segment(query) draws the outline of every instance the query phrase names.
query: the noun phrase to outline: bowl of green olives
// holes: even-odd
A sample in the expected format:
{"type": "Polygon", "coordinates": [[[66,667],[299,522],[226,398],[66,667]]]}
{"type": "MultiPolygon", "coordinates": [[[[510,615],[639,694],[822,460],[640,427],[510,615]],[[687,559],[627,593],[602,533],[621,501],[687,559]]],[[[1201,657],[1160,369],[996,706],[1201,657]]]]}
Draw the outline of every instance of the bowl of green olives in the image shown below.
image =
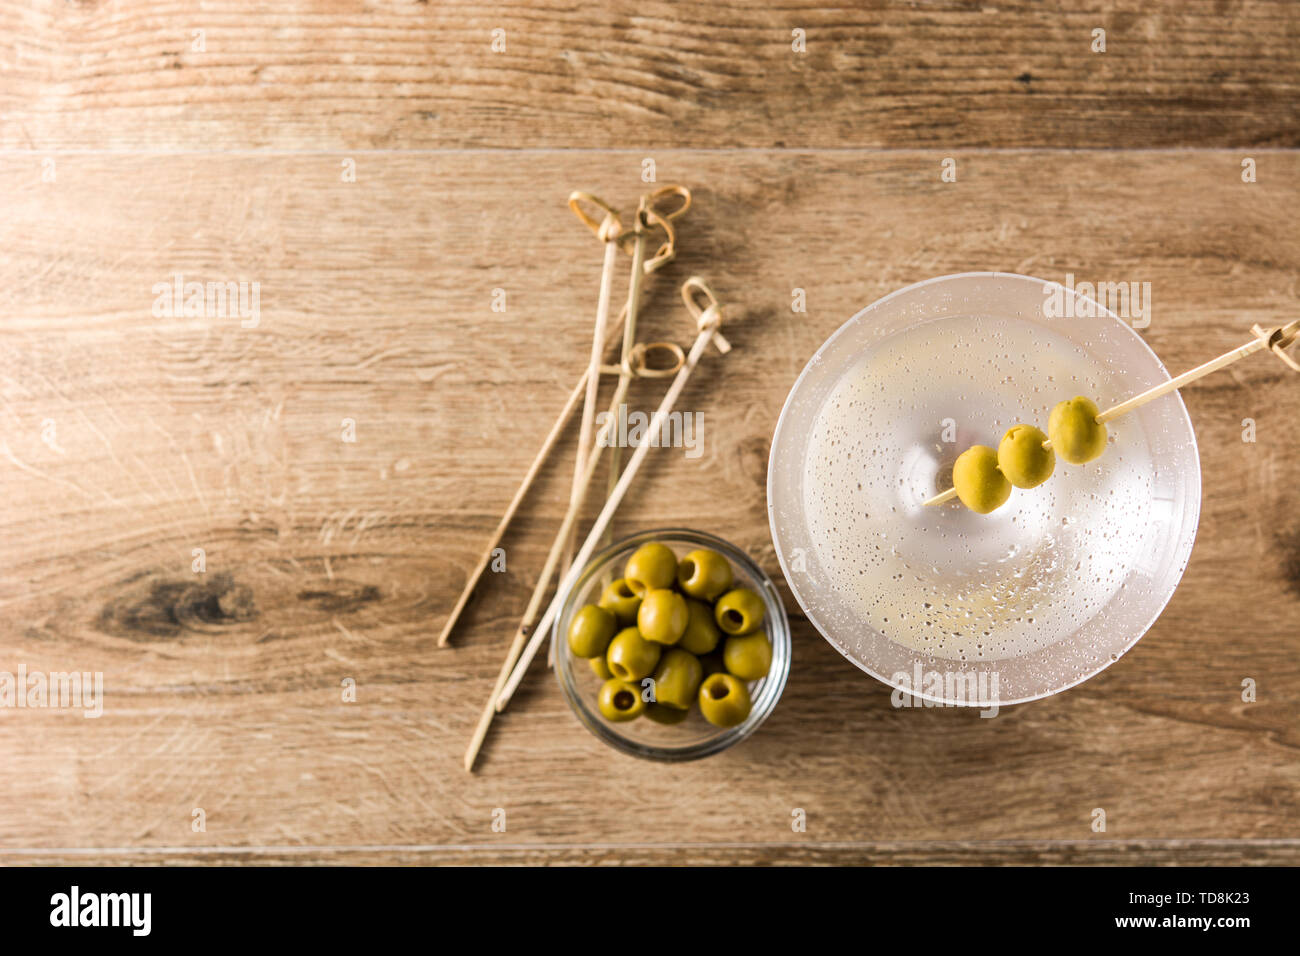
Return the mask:
{"type": "Polygon", "coordinates": [[[557,678],[569,704],[582,723],[604,742],[629,755],[663,761],[685,761],[712,755],[750,736],[773,710],[785,686],[790,663],[790,624],[772,580],[745,554],[714,535],[682,529],[640,532],[597,553],[567,594],[553,631],[557,678]]]}

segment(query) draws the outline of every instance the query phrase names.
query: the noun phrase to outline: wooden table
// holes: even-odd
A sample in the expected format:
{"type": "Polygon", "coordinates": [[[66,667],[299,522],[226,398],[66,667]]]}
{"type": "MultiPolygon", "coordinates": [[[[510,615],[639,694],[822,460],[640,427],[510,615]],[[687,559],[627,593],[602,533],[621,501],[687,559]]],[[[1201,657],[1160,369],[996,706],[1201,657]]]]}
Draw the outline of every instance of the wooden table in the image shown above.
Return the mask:
{"type": "MultiPolygon", "coordinates": [[[[650,281],[645,333],[686,343],[691,333],[675,287],[692,272],[708,276],[728,306],[731,356],[706,358],[681,406],[703,414],[704,455],[652,454],[616,523],[617,533],[673,524],[710,530],[749,550],[779,579],[766,519],[765,470],[774,420],[796,375],[821,342],[860,307],[910,282],[969,269],[1152,284],[1151,346],[1174,371],[1296,316],[1300,175],[1296,14],[1287,3],[1132,2],[1073,13],[1026,3],[873,3],[858,9],[677,3],[486,5],[217,2],[199,11],[141,3],[7,4],[0,28],[0,493],[0,670],[103,672],[103,714],[0,707],[0,862],[1300,862],[1300,511],[1300,380],[1264,356],[1186,390],[1200,446],[1205,496],[1198,541],[1181,587],[1153,629],[1119,664],[1070,692],[983,720],[961,709],[902,710],[820,638],[785,591],[794,629],[793,669],[781,706],[751,741],[703,763],[663,767],[615,755],[579,726],[541,665],[495,727],[475,776],[460,769],[461,754],[566,502],[575,443],[564,443],[505,541],[507,571],[487,576],[449,649],[432,638],[586,358],[601,252],[563,205],[575,187],[633,206],[649,158],[658,181],[689,184],[697,203],[680,225],[680,259],[650,281]],[[259,283],[259,321],[165,308],[158,290],[185,281],[259,283]]],[[[639,382],[631,402],[651,408],[663,385],[639,382]]]]}

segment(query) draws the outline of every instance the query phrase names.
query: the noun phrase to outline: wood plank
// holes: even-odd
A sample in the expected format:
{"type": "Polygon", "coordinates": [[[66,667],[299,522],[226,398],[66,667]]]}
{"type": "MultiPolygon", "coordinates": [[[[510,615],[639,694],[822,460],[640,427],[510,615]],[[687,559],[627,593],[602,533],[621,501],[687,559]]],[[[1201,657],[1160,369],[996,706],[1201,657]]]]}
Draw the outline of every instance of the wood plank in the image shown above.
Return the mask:
{"type": "Polygon", "coordinates": [[[429,3],[310,0],[289,6],[253,0],[221,0],[196,11],[173,0],[38,5],[4,0],[0,31],[0,148],[51,151],[74,149],[201,150],[266,148],[351,151],[460,147],[629,148],[638,160],[668,147],[1017,147],[1297,146],[1300,135],[1295,109],[1300,20],[1287,0],[1199,0],[1041,5],[1027,0],[885,0],[827,8],[810,0],[776,4],[620,1],[592,6],[546,0],[536,3],[429,3]],[[1106,51],[1092,52],[1094,29],[1106,30],[1106,51]],[[793,52],[795,29],[805,31],[805,53],[793,52]],[[493,52],[493,30],[504,30],[504,50],[493,52]]]}
{"type": "Polygon", "coordinates": [[[516,866],[674,866],[689,865],[778,866],[782,865],[847,866],[1119,866],[1142,865],[1215,866],[1264,866],[1295,865],[1300,849],[1294,841],[1125,841],[1100,839],[1086,841],[1007,841],[987,842],[927,841],[919,843],[880,842],[857,844],[839,844],[800,840],[760,845],[725,843],[657,846],[617,845],[530,845],[486,844],[475,846],[210,848],[111,848],[86,852],[66,849],[0,853],[0,862],[7,866],[74,865],[158,865],[217,866],[318,865],[358,866],[381,865],[458,866],[486,864],[516,866]]]}
{"type": "MultiPolygon", "coordinates": [[[[575,186],[629,205],[640,190],[639,163],[620,152],[368,156],[344,184],[336,156],[60,156],[55,182],[42,182],[39,157],[0,156],[0,191],[9,198],[0,245],[0,495],[0,669],[103,671],[104,716],[1,708],[0,849],[102,847],[102,861],[131,859],[132,848],[175,848],[215,862],[213,847],[390,847],[367,860],[429,861],[407,846],[467,846],[462,863],[503,842],[498,860],[575,860],[594,844],[756,844],[755,858],[778,863],[795,841],[868,846],[799,859],[913,860],[924,842],[1032,841],[1003,859],[1083,859],[1093,807],[1107,808],[1106,835],[1164,862],[1180,852],[1147,841],[1300,840],[1300,669],[1293,647],[1300,616],[1300,523],[1290,505],[1300,466],[1295,377],[1262,356],[1185,392],[1200,442],[1205,490],[1200,535],[1182,587],[1149,635],[1114,668],[1070,692],[984,720],[956,710],[893,710],[886,688],[855,671],[797,615],[791,681],[777,712],[752,740],[711,760],[668,768],[613,755],[574,721],[548,673],[535,670],[489,740],[479,775],[464,775],[459,758],[565,503],[573,446],[566,446],[507,540],[507,572],[487,579],[451,649],[436,650],[431,637],[584,360],[601,250],[563,207],[575,186]],[[154,316],[155,286],[174,277],[260,282],[260,325],[246,330],[236,318],[154,316]],[[1259,702],[1241,703],[1244,677],[1259,680],[1259,702]],[[790,832],[792,809],[808,811],[808,834],[790,832]],[[1258,442],[1240,441],[1244,417],[1256,419],[1258,442]],[[357,703],[342,702],[343,679],[356,679],[357,703]],[[507,833],[491,831],[494,809],[507,810],[507,833]],[[207,811],[206,833],[191,830],[193,808],[207,811]],[[204,548],[207,572],[192,573],[193,548],[204,548]],[[491,311],[496,288],[506,289],[507,313],[491,311]],[[342,441],[342,419],[355,420],[357,442],[342,441]]],[[[652,455],[616,525],[619,533],[672,524],[708,529],[751,551],[777,576],[766,520],[764,469],[774,419],[797,372],[823,339],[863,305],[911,281],[977,268],[1152,284],[1154,309],[1145,337],[1171,368],[1184,368],[1242,341],[1251,323],[1275,324],[1295,316],[1300,156],[1262,156],[1258,184],[1241,183],[1238,153],[978,153],[960,158],[958,183],[942,184],[931,152],[666,152],[659,173],[696,188],[697,205],[681,224],[681,260],[653,279],[646,335],[687,340],[675,284],[694,271],[708,276],[729,306],[732,355],[708,358],[682,405],[703,415],[706,453],[696,461],[652,455]],[[793,287],[807,290],[809,313],[790,313],[793,287]]],[[[1187,859],[1295,859],[1289,843],[1269,849],[1196,849],[1187,859]]],[[[632,401],[651,405],[662,385],[639,383],[632,401]]],[[[936,845],[933,861],[958,860],[963,852],[936,845]]]]}

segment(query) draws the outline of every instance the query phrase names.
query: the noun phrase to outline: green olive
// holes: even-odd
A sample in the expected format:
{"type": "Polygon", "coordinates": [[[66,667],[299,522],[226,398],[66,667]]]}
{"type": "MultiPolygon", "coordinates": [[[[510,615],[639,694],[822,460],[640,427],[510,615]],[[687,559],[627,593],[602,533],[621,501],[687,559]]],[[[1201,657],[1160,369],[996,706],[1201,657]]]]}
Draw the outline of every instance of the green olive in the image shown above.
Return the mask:
{"type": "Polygon", "coordinates": [[[686,721],[690,711],[657,703],[651,703],[646,706],[645,716],[657,723],[669,725],[674,725],[686,721]]]}
{"type": "Polygon", "coordinates": [[[984,445],[974,445],[959,456],[953,466],[953,484],[962,503],[971,510],[981,514],[988,514],[1006,502],[1011,494],[1012,484],[998,469],[998,454],[991,448],[984,445]]]}
{"type": "Polygon", "coordinates": [[[712,602],[731,587],[733,579],[732,569],[726,559],[716,551],[705,549],[696,549],[687,554],[678,565],[676,579],[681,590],[692,597],[712,602]]]}
{"type": "Polygon", "coordinates": [[[670,588],[676,579],[677,561],[674,552],[663,543],[652,542],[641,546],[629,558],[626,564],[624,577],[632,591],[637,595],[643,597],[648,590],[670,588]]]}
{"type": "Polygon", "coordinates": [[[681,648],[697,655],[706,654],[714,650],[721,639],[721,635],[713,616],[713,609],[703,602],[687,598],[686,603],[688,611],[688,621],[686,629],[678,643],[681,648]]]}
{"type": "Polygon", "coordinates": [[[604,655],[616,630],[615,616],[609,611],[594,605],[589,604],[581,608],[572,618],[568,630],[568,644],[574,655],[583,658],[595,658],[604,655]]]}
{"type": "Polygon", "coordinates": [[[638,681],[650,675],[658,663],[661,651],[661,646],[646,640],[636,627],[628,627],[619,632],[610,643],[606,657],[608,666],[615,678],[625,681],[638,681]]]}
{"type": "Polygon", "coordinates": [[[1052,450],[1042,446],[1048,440],[1046,434],[1032,425],[1018,424],[1009,429],[1001,440],[997,452],[998,468],[1013,486],[1025,489],[1034,488],[1050,478],[1054,470],[1055,456],[1052,450]]]}
{"type": "Polygon", "coordinates": [[[729,637],[724,645],[723,660],[728,672],[743,680],[756,680],[767,675],[771,666],[772,654],[772,646],[765,633],[758,632],[746,635],[729,637]]]}
{"type": "Polygon", "coordinates": [[[603,716],[614,722],[623,722],[632,720],[641,715],[646,709],[646,703],[635,685],[616,679],[610,679],[603,684],[598,695],[598,707],[603,716]]]}
{"type": "Polygon", "coordinates": [[[677,643],[685,632],[689,619],[689,612],[684,598],[676,592],[665,588],[649,590],[645,595],[638,613],[637,627],[643,637],[658,644],[671,645],[677,643]]]}
{"type": "Polygon", "coordinates": [[[604,656],[590,658],[588,662],[593,672],[603,681],[611,679],[613,675],[604,656]]]}
{"type": "Polygon", "coordinates": [[[714,619],[721,630],[729,635],[738,635],[750,633],[762,625],[765,611],[763,600],[754,591],[744,588],[737,588],[728,592],[718,599],[714,607],[714,619]]]}
{"type": "Polygon", "coordinates": [[[625,578],[619,578],[609,584],[603,591],[599,601],[599,605],[614,614],[619,624],[625,627],[634,624],[641,601],[641,597],[633,591],[625,578]]]}
{"type": "Polygon", "coordinates": [[[685,710],[691,707],[703,677],[702,667],[695,655],[678,648],[670,648],[664,651],[653,675],[654,683],[654,700],[658,703],[685,710]]]}
{"type": "Polygon", "coordinates": [[[726,673],[718,673],[705,678],[698,691],[698,698],[702,715],[711,723],[720,727],[733,727],[743,722],[750,712],[752,705],[747,686],[734,676],[726,673]]]}
{"type": "Polygon", "coordinates": [[[1054,406],[1049,418],[1048,431],[1055,452],[1066,461],[1072,464],[1082,464],[1098,458],[1105,449],[1107,438],[1107,428],[1095,420],[1098,413],[1097,405],[1087,397],[1077,396],[1054,406]]]}

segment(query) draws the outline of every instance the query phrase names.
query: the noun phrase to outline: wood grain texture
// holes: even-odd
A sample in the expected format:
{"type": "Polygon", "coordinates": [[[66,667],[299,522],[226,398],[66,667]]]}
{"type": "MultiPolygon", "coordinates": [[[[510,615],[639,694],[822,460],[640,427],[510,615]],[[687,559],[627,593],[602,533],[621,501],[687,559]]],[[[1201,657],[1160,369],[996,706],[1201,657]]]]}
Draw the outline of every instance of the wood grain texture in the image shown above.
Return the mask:
{"type": "Polygon", "coordinates": [[[547,0],[523,3],[310,0],[287,7],[261,0],[220,0],[197,9],[177,0],[43,4],[0,2],[0,147],[11,149],[207,150],[260,148],[352,150],[469,147],[629,148],[654,153],[668,147],[1049,147],[1297,146],[1300,129],[1294,106],[1300,79],[1294,50],[1300,37],[1300,19],[1289,0],[1169,0],[1040,4],[1029,0],[885,0],[827,7],[809,0],[770,4],[621,0],[593,5],[547,0]],[[1093,30],[1106,30],[1106,52],[1093,53],[1093,30]],[[793,52],[795,29],[806,35],[806,53],[793,52]],[[504,50],[493,52],[493,30],[504,30],[504,50]]]}
{"type": "Polygon", "coordinates": [[[64,848],[0,852],[0,863],[9,866],[74,865],[172,866],[325,865],[333,866],[414,865],[465,866],[483,864],[510,866],[644,866],[667,865],[714,866],[1135,866],[1272,866],[1293,864],[1300,849],[1294,840],[1228,841],[1122,841],[1099,838],[1085,841],[926,841],[918,843],[884,842],[837,844],[804,839],[764,844],[708,843],[656,845],[512,845],[504,841],[474,845],[382,847],[223,847],[109,848],[90,851],[64,848]]]}
{"type": "MultiPolygon", "coordinates": [[[[563,444],[506,540],[507,572],[487,575],[449,650],[434,648],[433,634],[586,358],[601,248],[563,206],[575,186],[629,206],[644,187],[627,154],[503,153],[363,156],[354,183],[341,182],[338,156],[59,156],[55,182],[42,182],[39,157],[1,157],[0,288],[0,669],[103,671],[104,716],[0,708],[0,860],[85,862],[59,848],[97,847],[99,861],[302,861],[298,847],[338,862],[675,862],[719,855],[742,862],[1300,861],[1300,658],[1300,519],[1292,506],[1300,465],[1296,378],[1263,355],[1185,391],[1202,456],[1204,499],[1199,537],[1182,585],[1156,626],[1119,664],[1070,692],[983,720],[959,710],[894,710],[885,687],[854,670],[794,612],[793,670],[781,706],[753,739],[708,761],[666,768],[612,754],[573,719],[550,674],[536,667],[489,739],[475,777],[459,769],[465,744],[566,502],[573,443],[563,444]],[[238,318],[155,317],[153,286],[180,273],[193,280],[260,282],[260,325],[242,329],[238,318]],[[791,833],[791,809],[807,810],[808,833],[791,833]],[[1090,813],[1106,808],[1108,833],[1091,834],[1090,813]],[[1258,703],[1240,701],[1245,677],[1259,681],[1258,703]],[[491,832],[493,809],[507,810],[507,833],[491,832]],[[193,548],[205,548],[207,573],[192,573],[193,548]],[[193,808],[207,811],[207,832],[191,831],[193,808]],[[357,703],[342,702],[343,679],[357,681],[357,703]],[[492,312],[494,289],[505,289],[507,312],[492,312]],[[342,441],[342,420],[355,421],[356,442],[342,441]],[[1259,441],[1240,440],[1248,416],[1259,441]]],[[[646,336],[687,341],[691,330],[675,286],[694,271],[708,277],[728,306],[731,355],[706,357],[682,403],[703,415],[704,456],[651,455],[616,523],[616,534],[674,524],[710,530],[748,550],[779,580],[765,515],[765,467],[772,427],[793,379],[821,342],[860,307],[909,282],[976,268],[1152,284],[1152,325],[1142,334],[1171,369],[1185,368],[1295,314],[1300,156],[1263,156],[1257,185],[1242,184],[1238,153],[978,153],[959,159],[958,183],[942,184],[931,152],[663,152],[659,176],[692,186],[697,204],[679,225],[681,259],[648,283],[646,336]],[[808,314],[791,313],[792,288],[807,290],[808,314]]],[[[639,382],[632,404],[652,407],[663,384],[639,382]]]]}

